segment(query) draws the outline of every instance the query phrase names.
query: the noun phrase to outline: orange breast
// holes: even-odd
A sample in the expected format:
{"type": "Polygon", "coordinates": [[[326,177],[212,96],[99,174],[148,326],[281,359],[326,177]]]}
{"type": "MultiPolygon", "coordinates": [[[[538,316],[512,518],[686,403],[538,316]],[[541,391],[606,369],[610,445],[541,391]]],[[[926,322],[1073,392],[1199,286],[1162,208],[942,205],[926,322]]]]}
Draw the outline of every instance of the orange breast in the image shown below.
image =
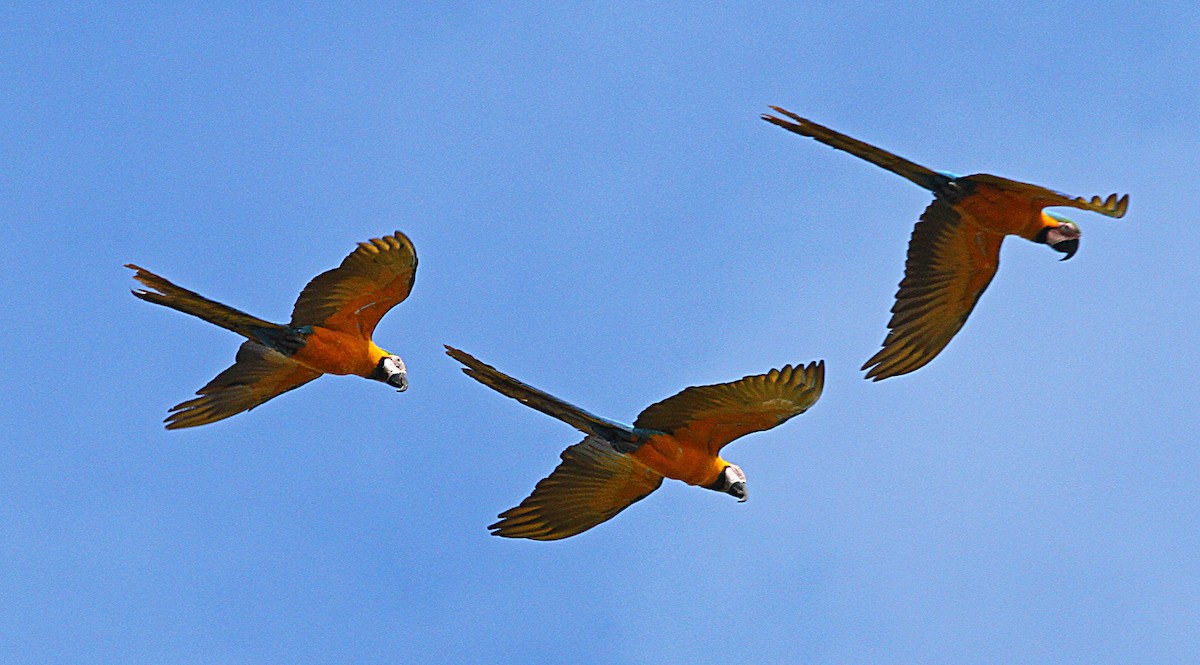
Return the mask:
{"type": "Polygon", "coordinates": [[[291,358],[312,369],[326,373],[340,375],[356,374],[362,376],[371,376],[379,359],[373,357],[371,341],[326,328],[315,326],[312,334],[308,337],[305,345],[291,358]]]}
{"type": "Polygon", "coordinates": [[[981,226],[988,230],[998,234],[1031,237],[1041,230],[1041,211],[1043,207],[1027,197],[1017,193],[1004,191],[984,184],[979,184],[974,192],[954,206],[965,215],[969,216],[981,226]]]}
{"type": "Polygon", "coordinates": [[[650,437],[632,456],[651,469],[666,477],[682,481],[691,485],[705,486],[714,483],[726,464],[718,457],[708,452],[706,447],[690,445],[668,434],[658,434],[650,437]]]}

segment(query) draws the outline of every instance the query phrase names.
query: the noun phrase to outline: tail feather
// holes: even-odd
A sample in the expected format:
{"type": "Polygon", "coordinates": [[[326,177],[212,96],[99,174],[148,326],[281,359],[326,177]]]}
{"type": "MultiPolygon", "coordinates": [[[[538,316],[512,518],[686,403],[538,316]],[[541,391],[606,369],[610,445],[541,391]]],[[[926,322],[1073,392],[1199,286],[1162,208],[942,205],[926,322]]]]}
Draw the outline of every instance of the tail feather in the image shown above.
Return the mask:
{"type": "Polygon", "coordinates": [[[289,355],[303,345],[303,337],[285,326],[267,321],[204,297],[194,292],[178,286],[164,278],[133,264],[125,264],[129,268],[136,271],[134,278],[147,288],[132,290],[133,295],[145,301],[171,308],[197,317],[289,355]]]}
{"type": "Polygon", "coordinates": [[[447,354],[464,365],[464,373],[487,386],[528,406],[564,422],[587,434],[597,436],[608,442],[620,452],[631,452],[638,447],[639,439],[630,427],[592,414],[503,373],[460,350],[446,345],[447,354]]]}
{"type": "Polygon", "coordinates": [[[788,117],[791,121],[764,113],[761,118],[766,121],[796,134],[814,139],[832,147],[846,152],[893,172],[930,191],[940,193],[952,179],[946,175],[937,172],[894,154],[826,127],[779,107],[771,106],[773,110],[788,117]]]}

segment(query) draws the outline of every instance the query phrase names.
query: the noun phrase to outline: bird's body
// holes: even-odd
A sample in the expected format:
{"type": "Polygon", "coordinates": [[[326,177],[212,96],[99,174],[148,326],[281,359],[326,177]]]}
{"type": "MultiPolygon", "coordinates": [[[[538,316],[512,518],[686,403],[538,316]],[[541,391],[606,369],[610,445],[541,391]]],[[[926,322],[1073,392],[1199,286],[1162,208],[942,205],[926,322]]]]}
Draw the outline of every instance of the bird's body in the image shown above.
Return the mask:
{"type": "Polygon", "coordinates": [[[713,485],[729,463],[716,454],[711,453],[707,448],[694,438],[684,435],[650,432],[638,449],[629,454],[640,463],[662,476],[680,481],[693,486],[704,487],[713,485]]]}
{"type": "MultiPolygon", "coordinates": [[[[1013,193],[995,189],[985,186],[976,186],[970,195],[963,197],[955,206],[960,215],[971,220],[984,231],[1000,236],[1009,235],[1016,235],[1032,240],[1044,227],[1053,224],[1052,219],[1044,215],[1042,209],[1035,205],[1031,205],[1031,201],[1013,193]]],[[[974,184],[971,180],[971,176],[966,176],[961,182],[974,184]]]]}
{"type": "Polygon", "coordinates": [[[138,298],[191,314],[247,338],[238,351],[236,362],[198,391],[198,397],[173,407],[166,423],[169,430],[214,422],[253,408],[274,397],[325,374],[352,375],[383,381],[403,391],[407,386],[407,372],[401,359],[376,345],[370,337],[383,314],[408,296],[415,278],[416,256],[410,240],[400,232],[363,243],[337,267],[312,279],[297,299],[290,324],[278,324],[255,317],[192,292],[131,263],[136,279],[147,288],[133,291],[138,298]]]}
{"type": "Polygon", "coordinates": [[[466,366],[463,372],[499,392],[569,424],[586,434],[585,441],[565,449],[560,466],[548,477],[539,482],[532,495],[515,508],[500,514],[501,520],[490,527],[497,536],[551,540],[569,537],[599,524],[657,489],[666,478],[734,495],[744,501],[746,494],[746,479],[740,468],[721,458],[720,451],[728,443],[748,433],[770,429],[807,410],[820,397],[824,380],[824,363],[814,362],[805,367],[787,367],[728,383],[689,388],[644,410],[632,426],[601,418],[521,382],[459,350],[447,347],[447,353],[466,366]]]}
{"type": "Polygon", "coordinates": [[[1005,236],[1016,236],[1049,246],[1072,257],[1079,245],[1080,232],[1074,222],[1045,211],[1047,207],[1068,206],[1119,218],[1125,214],[1129,196],[1085,199],[1066,195],[1039,186],[983,173],[961,177],[932,170],[777,107],[771,107],[791,120],[764,114],[763,119],[782,128],[840,149],[902,176],[932,192],[936,196],[915,227],[909,245],[904,278],[900,284],[883,348],[862,366],[870,379],[879,380],[918,370],[939,354],[962,326],[998,269],[1000,248],[1005,236]]]}
{"type": "Polygon", "coordinates": [[[307,367],[323,373],[338,375],[354,375],[370,378],[382,359],[391,354],[377,345],[372,340],[321,326],[311,326],[312,332],[305,337],[305,344],[291,358],[307,367]]]}

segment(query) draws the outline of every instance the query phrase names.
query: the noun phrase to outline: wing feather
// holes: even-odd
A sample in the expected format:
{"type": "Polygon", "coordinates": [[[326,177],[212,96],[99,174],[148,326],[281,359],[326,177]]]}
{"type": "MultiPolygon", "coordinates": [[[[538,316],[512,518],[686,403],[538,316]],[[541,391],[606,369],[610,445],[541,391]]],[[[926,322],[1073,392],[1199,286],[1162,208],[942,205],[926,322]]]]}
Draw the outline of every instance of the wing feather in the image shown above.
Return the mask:
{"type": "Polygon", "coordinates": [[[307,368],[277,352],[254,342],[246,341],[240,347],[234,364],[223,371],[197,392],[198,397],[174,406],[166,421],[166,429],[177,429],[209,424],[252,409],[273,398],[319,377],[321,373],[307,368]]]}
{"type": "Polygon", "coordinates": [[[399,230],[392,235],[363,242],[336,268],[325,272],[312,279],[303,290],[295,303],[291,323],[293,327],[318,325],[369,339],[382,316],[409,295],[415,280],[417,257],[411,241],[399,230]]]}
{"type": "Polygon", "coordinates": [[[519,505],[500,514],[500,520],[489,527],[493,535],[512,538],[527,538],[537,540],[556,540],[576,535],[610,519],[623,510],[651,493],[661,485],[663,477],[627,455],[616,451],[610,444],[595,436],[588,436],[583,442],[568,447],[561,455],[562,461],[550,475],[537,483],[531,495],[519,505]]]}
{"type": "Polygon", "coordinates": [[[824,362],[817,361],[802,367],[788,365],[764,374],[748,376],[733,382],[688,388],[643,410],[634,423],[634,427],[667,432],[682,440],[704,441],[712,453],[716,454],[726,444],[748,433],[770,429],[807,410],[818,400],[823,389],[824,377],[824,362]]]}
{"type": "Polygon", "coordinates": [[[1103,199],[1099,196],[1093,196],[1089,199],[1084,197],[1075,197],[1039,186],[988,174],[978,174],[967,177],[966,180],[982,183],[1007,191],[1021,193],[1035,200],[1043,202],[1045,207],[1063,206],[1095,212],[1114,218],[1122,218],[1128,209],[1129,198],[1128,193],[1119,197],[1115,192],[1103,199]]]}
{"type": "Polygon", "coordinates": [[[909,245],[905,274],[898,290],[889,329],[881,350],[865,363],[866,377],[876,381],[914,371],[928,363],[941,352],[962,326],[996,273],[1002,236],[984,230],[942,199],[935,199],[915,226],[909,245]]]}

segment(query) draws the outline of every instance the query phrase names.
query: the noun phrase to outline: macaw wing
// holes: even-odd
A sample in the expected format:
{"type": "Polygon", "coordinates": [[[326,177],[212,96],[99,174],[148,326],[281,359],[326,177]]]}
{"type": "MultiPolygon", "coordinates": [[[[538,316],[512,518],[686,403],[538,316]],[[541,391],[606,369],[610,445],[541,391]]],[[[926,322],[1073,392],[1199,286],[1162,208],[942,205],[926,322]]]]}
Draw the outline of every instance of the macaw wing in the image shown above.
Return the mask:
{"type": "Polygon", "coordinates": [[[519,505],[500,514],[500,520],[489,527],[494,535],[512,538],[527,538],[537,540],[556,540],[576,535],[610,519],[623,510],[651,493],[661,485],[663,477],[627,455],[617,452],[610,444],[595,436],[589,436],[582,442],[568,447],[561,455],[562,461],[550,475],[537,483],[531,495],[519,505]]]}
{"type": "Polygon", "coordinates": [[[949,177],[882,149],[841,133],[819,124],[779,107],[771,106],[772,109],[792,119],[794,122],[766,114],[761,115],[762,119],[796,134],[814,139],[834,148],[844,151],[899,175],[924,188],[935,191],[950,181],[949,177]]]}
{"type": "Polygon", "coordinates": [[[642,411],[635,422],[634,427],[668,432],[681,440],[703,442],[713,454],[718,453],[723,446],[748,433],[770,429],[805,411],[813,405],[821,395],[824,381],[824,363],[818,360],[803,367],[788,365],[765,374],[749,376],[733,382],[688,388],[673,396],[656,403],[642,411]]]}
{"type": "Polygon", "coordinates": [[[402,233],[398,231],[392,235],[363,242],[336,268],[325,272],[312,279],[303,290],[295,303],[291,323],[293,327],[318,325],[369,339],[382,316],[409,295],[415,279],[417,259],[412,242],[402,233]]]}
{"type": "Polygon", "coordinates": [[[967,180],[986,184],[1005,191],[1016,192],[1043,203],[1043,207],[1063,206],[1095,212],[1114,218],[1122,218],[1127,210],[1129,198],[1128,194],[1119,197],[1114,193],[1103,199],[1096,195],[1089,199],[1082,197],[1074,197],[1039,186],[988,174],[978,174],[967,177],[967,180]]]}
{"type": "Polygon", "coordinates": [[[883,347],[861,368],[868,371],[866,377],[876,381],[914,371],[935,358],[961,328],[997,271],[1002,236],[983,229],[946,202],[936,199],[926,210],[914,228],[908,250],[905,273],[897,294],[883,347]]]}
{"type": "Polygon", "coordinates": [[[208,424],[254,408],[270,399],[319,377],[321,373],[307,368],[279,353],[255,342],[246,341],[240,347],[234,364],[223,371],[197,392],[198,397],[175,406],[166,420],[166,429],[177,429],[208,424]]]}

